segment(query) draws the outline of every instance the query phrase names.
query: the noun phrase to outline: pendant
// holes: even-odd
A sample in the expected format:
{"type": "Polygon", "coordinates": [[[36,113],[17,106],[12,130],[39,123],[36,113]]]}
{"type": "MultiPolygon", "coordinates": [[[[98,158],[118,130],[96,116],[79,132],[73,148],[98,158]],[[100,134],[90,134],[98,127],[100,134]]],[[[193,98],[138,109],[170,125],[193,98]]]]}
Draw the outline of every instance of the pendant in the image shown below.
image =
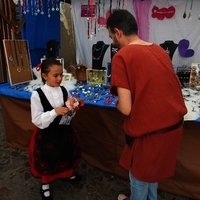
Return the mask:
{"type": "Polygon", "coordinates": [[[167,54],[170,54],[170,50],[169,52],[168,47],[166,50],[167,54]]]}
{"type": "Polygon", "coordinates": [[[9,59],[12,63],[13,62],[13,58],[10,54],[9,59]]]}
{"type": "Polygon", "coordinates": [[[17,67],[17,72],[21,72],[21,68],[19,67],[17,67]]]}

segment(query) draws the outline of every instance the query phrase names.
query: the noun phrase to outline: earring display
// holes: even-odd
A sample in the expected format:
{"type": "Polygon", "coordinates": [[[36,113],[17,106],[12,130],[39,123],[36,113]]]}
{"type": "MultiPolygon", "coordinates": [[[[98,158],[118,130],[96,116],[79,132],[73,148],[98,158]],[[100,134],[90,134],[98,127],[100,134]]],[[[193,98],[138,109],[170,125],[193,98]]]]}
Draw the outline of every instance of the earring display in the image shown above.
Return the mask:
{"type": "Polygon", "coordinates": [[[28,41],[26,40],[10,40],[4,39],[3,42],[6,59],[7,62],[8,72],[9,81],[11,85],[27,82],[33,80],[32,67],[30,58],[30,54],[28,46],[28,41]]]}
{"type": "Polygon", "coordinates": [[[187,87],[189,86],[190,72],[190,67],[186,65],[182,65],[182,66],[177,67],[176,73],[182,86],[183,87],[187,87]]]}
{"type": "Polygon", "coordinates": [[[192,63],[191,66],[190,78],[189,83],[189,87],[192,89],[200,89],[200,63],[192,63]]]}
{"type": "Polygon", "coordinates": [[[87,69],[87,83],[90,84],[101,84],[106,85],[107,83],[107,71],[105,70],[101,70],[87,69]]]}

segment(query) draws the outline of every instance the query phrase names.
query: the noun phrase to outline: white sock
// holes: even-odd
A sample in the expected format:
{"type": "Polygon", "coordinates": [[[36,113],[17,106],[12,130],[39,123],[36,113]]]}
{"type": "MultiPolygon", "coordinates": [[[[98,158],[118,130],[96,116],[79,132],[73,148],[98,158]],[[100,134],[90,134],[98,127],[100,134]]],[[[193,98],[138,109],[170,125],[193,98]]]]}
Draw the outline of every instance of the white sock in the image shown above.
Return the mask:
{"type": "Polygon", "coordinates": [[[70,179],[75,179],[76,177],[74,174],[71,178],[70,176],[70,179]]]}
{"type": "Polygon", "coordinates": [[[49,189],[49,184],[42,184],[42,189],[45,190],[49,189]]]}

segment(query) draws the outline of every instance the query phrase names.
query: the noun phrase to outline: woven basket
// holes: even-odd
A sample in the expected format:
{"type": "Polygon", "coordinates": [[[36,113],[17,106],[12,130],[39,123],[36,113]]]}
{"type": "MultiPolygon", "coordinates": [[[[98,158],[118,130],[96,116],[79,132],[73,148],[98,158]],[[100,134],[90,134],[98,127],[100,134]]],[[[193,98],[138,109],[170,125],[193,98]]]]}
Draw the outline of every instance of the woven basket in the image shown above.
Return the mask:
{"type": "Polygon", "coordinates": [[[85,81],[87,80],[86,76],[86,72],[87,66],[86,66],[83,64],[78,64],[77,66],[76,64],[75,77],[77,80],[78,81],[86,82],[85,81]]]}
{"type": "Polygon", "coordinates": [[[71,73],[74,78],[75,76],[76,67],[73,65],[69,65],[67,68],[67,73],[71,73]]]}

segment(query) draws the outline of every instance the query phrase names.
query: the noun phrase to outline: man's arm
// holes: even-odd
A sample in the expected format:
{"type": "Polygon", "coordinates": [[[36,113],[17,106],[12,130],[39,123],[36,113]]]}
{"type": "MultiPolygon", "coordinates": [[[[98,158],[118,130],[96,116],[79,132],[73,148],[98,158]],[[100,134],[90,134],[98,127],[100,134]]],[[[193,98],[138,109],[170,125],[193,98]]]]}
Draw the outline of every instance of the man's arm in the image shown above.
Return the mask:
{"type": "Polygon", "coordinates": [[[130,90],[123,88],[118,87],[117,90],[118,94],[118,98],[116,102],[116,106],[119,111],[124,115],[128,116],[129,115],[131,111],[132,101],[130,90]]]}

